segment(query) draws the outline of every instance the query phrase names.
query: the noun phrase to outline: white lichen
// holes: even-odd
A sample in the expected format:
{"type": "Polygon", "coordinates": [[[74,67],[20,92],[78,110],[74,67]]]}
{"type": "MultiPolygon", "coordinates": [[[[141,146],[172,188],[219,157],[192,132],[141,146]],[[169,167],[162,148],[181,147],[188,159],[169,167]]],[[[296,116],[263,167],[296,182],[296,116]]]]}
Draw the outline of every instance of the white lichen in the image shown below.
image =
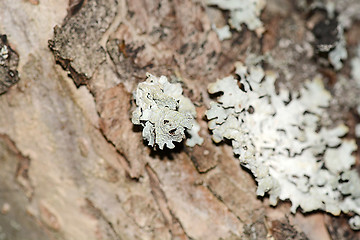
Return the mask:
{"type": "Polygon", "coordinates": [[[338,25],[338,39],[339,39],[334,49],[329,52],[329,60],[335,70],[340,70],[343,66],[343,65],[342,61],[346,59],[348,56],[346,48],[346,41],[345,39],[343,27],[340,25],[338,25]]]}
{"type": "Polygon", "coordinates": [[[360,2],[357,0],[343,0],[339,1],[329,0],[316,0],[313,4],[317,4],[321,6],[321,5],[326,7],[327,12],[333,16],[338,15],[338,19],[340,23],[343,27],[347,29],[350,28],[354,21],[359,20],[360,20],[360,2]]]}
{"type": "Polygon", "coordinates": [[[266,0],[241,0],[243,1],[235,0],[205,0],[207,5],[214,5],[218,7],[223,10],[228,10],[230,13],[229,25],[239,31],[241,30],[241,25],[244,24],[251,30],[255,31],[259,34],[262,34],[264,31],[263,24],[259,18],[262,10],[266,4],[266,0]]]}
{"type": "Polygon", "coordinates": [[[330,94],[325,90],[321,80],[318,76],[312,81],[307,81],[299,92],[291,92],[280,85],[277,93],[275,88],[276,74],[272,72],[265,73],[260,66],[246,66],[241,63],[236,63],[236,70],[237,78],[230,76],[220,79],[209,85],[208,90],[211,94],[222,93],[216,102],[212,102],[206,114],[209,121],[208,125],[213,134],[212,138],[216,143],[226,139],[231,140],[234,154],[238,155],[241,164],[252,172],[258,184],[257,194],[262,196],[267,192],[270,196],[270,204],[277,204],[278,199],[291,201],[292,205],[291,209],[294,213],[299,206],[305,212],[321,210],[337,215],[342,211],[360,214],[360,189],[358,185],[360,179],[358,175],[351,167],[356,161],[352,153],[357,147],[354,140],[344,140],[340,138],[348,132],[347,126],[340,125],[332,129],[322,126],[326,119],[326,112],[325,108],[329,106],[330,94]]]}
{"type": "Polygon", "coordinates": [[[360,43],[357,47],[356,51],[356,55],[351,60],[351,76],[357,83],[360,89],[360,43]]]}
{"type": "Polygon", "coordinates": [[[217,28],[215,24],[213,24],[212,27],[213,29],[216,33],[217,34],[220,41],[226,40],[231,38],[232,36],[232,32],[231,34],[230,27],[228,25],[222,26],[224,27],[217,28]]]}
{"type": "Polygon", "coordinates": [[[349,223],[352,229],[356,230],[360,230],[360,216],[358,215],[357,215],[353,217],[349,220],[349,223]]]}
{"type": "Polygon", "coordinates": [[[190,99],[183,96],[182,94],[183,90],[180,83],[169,83],[165,76],[157,77],[147,73],[147,78],[145,82],[139,83],[135,92],[134,91],[134,96],[137,107],[132,114],[132,123],[143,126],[143,130],[142,134],[144,139],[149,143],[147,144],[153,147],[155,143],[160,149],[163,149],[165,145],[171,149],[175,147],[174,142],[181,142],[185,137],[185,131],[191,136],[186,142],[187,145],[192,147],[198,144],[202,144],[203,140],[198,134],[200,127],[195,119],[196,115],[196,110],[190,99]]]}

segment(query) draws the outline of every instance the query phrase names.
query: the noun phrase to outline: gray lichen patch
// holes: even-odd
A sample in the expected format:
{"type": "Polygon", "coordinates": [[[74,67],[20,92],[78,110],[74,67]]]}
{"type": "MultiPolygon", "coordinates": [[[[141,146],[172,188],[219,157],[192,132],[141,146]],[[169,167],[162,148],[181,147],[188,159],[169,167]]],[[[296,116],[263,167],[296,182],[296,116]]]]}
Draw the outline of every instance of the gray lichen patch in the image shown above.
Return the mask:
{"type": "Polygon", "coordinates": [[[239,156],[241,164],[252,172],[258,184],[257,194],[263,197],[266,192],[270,195],[270,204],[275,205],[278,199],[291,201],[293,213],[300,207],[304,212],[308,212],[321,209],[334,215],[351,212],[360,214],[360,193],[357,187],[360,180],[359,175],[351,168],[355,163],[355,158],[352,154],[357,148],[355,141],[342,139],[349,129],[344,125],[339,125],[333,129],[326,126],[327,115],[326,108],[330,105],[331,95],[325,89],[320,78],[305,82],[299,91],[290,91],[282,86],[276,92],[275,83],[277,75],[273,72],[264,72],[259,65],[246,66],[241,63],[236,63],[236,70],[237,78],[230,76],[220,79],[209,85],[208,89],[211,94],[223,93],[211,106],[206,115],[209,120],[209,128],[212,132],[214,141],[219,142],[225,139],[231,140],[234,153],[239,156]]]}
{"type": "Polygon", "coordinates": [[[352,229],[356,230],[360,230],[360,216],[358,215],[355,216],[351,218],[350,217],[349,223],[352,229]]]}
{"type": "Polygon", "coordinates": [[[356,53],[355,57],[351,59],[351,76],[356,82],[359,88],[360,88],[360,42],[356,49],[356,53]]]}
{"type": "Polygon", "coordinates": [[[133,92],[137,107],[132,114],[132,123],[143,126],[143,138],[149,143],[147,144],[153,147],[155,143],[160,149],[163,149],[165,145],[170,149],[174,148],[175,146],[173,142],[181,142],[185,137],[185,131],[191,136],[187,141],[186,144],[192,147],[197,144],[202,144],[203,140],[198,134],[200,127],[195,120],[196,112],[195,107],[190,100],[182,95],[183,89],[179,83],[169,83],[165,75],[158,78],[148,73],[146,82],[139,83],[136,92],[133,92]]]}
{"type": "Polygon", "coordinates": [[[90,0],[83,4],[85,5],[61,27],[57,26],[54,29],[54,38],[49,41],[49,48],[53,51],[55,58],[61,65],[65,69],[69,70],[77,86],[86,83],[87,80],[91,78],[96,69],[105,59],[105,50],[100,46],[99,42],[101,38],[110,25],[116,13],[117,3],[115,0],[107,0],[103,1],[97,0],[90,0]]]}
{"type": "Polygon", "coordinates": [[[19,81],[19,77],[18,75],[17,68],[19,60],[19,57],[17,53],[9,46],[6,35],[1,35],[0,33],[0,94],[1,94],[5,93],[8,89],[19,81]]]}
{"type": "MultiPolygon", "coordinates": [[[[248,29],[255,31],[260,35],[264,32],[264,28],[262,23],[260,19],[260,14],[267,2],[263,0],[247,0],[243,1],[233,0],[224,1],[220,0],[205,0],[206,4],[212,6],[216,6],[223,10],[229,11],[230,13],[229,24],[235,29],[239,31],[241,30],[241,25],[244,24],[246,25],[248,29]]],[[[222,34],[220,34],[219,37],[221,39],[222,34]]]]}

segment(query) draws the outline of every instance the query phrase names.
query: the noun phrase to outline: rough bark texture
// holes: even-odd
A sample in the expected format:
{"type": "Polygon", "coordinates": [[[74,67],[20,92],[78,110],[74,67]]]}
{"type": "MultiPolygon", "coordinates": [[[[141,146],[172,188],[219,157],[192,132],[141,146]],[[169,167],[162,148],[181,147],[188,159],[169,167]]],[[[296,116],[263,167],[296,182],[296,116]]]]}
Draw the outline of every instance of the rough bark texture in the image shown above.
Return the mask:
{"type": "Polygon", "coordinates": [[[299,213],[290,215],[288,203],[283,203],[275,209],[268,207],[268,200],[256,198],[256,185],[250,174],[240,167],[229,146],[225,144],[217,146],[212,142],[204,117],[210,98],[206,91],[207,84],[230,73],[234,62],[245,57],[248,52],[262,53],[271,52],[288,65],[278,65],[279,71],[297,73],[290,84],[294,88],[307,77],[313,76],[318,69],[305,52],[299,53],[278,46],[278,39],[285,36],[294,40],[293,45],[305,41],[305,17],[286,1],[270,1],[262,17],[268,30],[261,40],[247,29],[235,34],[230,40],[221,43],[212,29],[209,15],[201,1],[180,0],[110,0],[60,1],[56,0],[24,1],[1,0],[0,5],[0,33],[7,35],[9,45],[14,50],[11,54],[11,67],[0,65],[0,95],[0,112],[0,239],[257,239],[332,239],[354,239],[360,236],[349,229],[344,220],[318,213],[305,216],[299,213]],[[139,130],[131,124],[132,93],[138,82],[143,81],[147,71],[157,75],[176,76],[182,80],[184,92],[196,105],[204,144],[191,149],[180,144],[174,151],[155,152],[144,144],[139,130]],[[17,67],[21,81],[9,89],[10,85],[18,81],[17,75],[10,80],[2,73],[6,67],[15,72],[17,67]],[[5,82],[10,84],[2,91],[5,82]]]}
{"type": "Polygon", "coordinates": [[[16,52],[12,50],[7,41],[7,36],[5,35],[0,35],[0,94],[4,93],[13,85],[19,81],[19,78],[18,73],[16,69],[18,65],[19,58],[16,52]]]}

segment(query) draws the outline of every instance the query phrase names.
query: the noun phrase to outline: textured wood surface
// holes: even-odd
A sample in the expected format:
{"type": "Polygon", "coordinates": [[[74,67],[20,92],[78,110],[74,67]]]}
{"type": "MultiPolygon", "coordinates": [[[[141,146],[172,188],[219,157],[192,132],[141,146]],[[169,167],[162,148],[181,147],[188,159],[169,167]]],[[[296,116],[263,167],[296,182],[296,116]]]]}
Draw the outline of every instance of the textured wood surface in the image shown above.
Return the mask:
{"type": "MultiPolygon", "coordinates": [[[[288,203],[283,203],[277,208],[268,207],[268,199],[256,198],[256,185],[251,175],[241,167],[227,144],[216,145],[212,142],[204,116],[210,100],[206,90],[209,83],[230,73],[235,60],[243,60],[248,52],[264,53],[273,51],[283,62],[287,51],[278,47],[279,34],[292,36],[298,41],[306,41],[301,30],[294,37],[290,27],[305,28],[305,17],[300,14],[289,15],[288,12],[297,12],[291,4],[284,4],[285,11],[274,7],[279,1],[270,1],[263,15],[265,27],[269,29],[261,39],[246,29],[224,42],[220,42],[211,27],[211,17],[201,1],[179,0],[105,0],[61,1],[54,0],[24,1],[1,0],[0,5],[0,34],[6,34],[10,45],[19,57],[18,69],[20,81],[0,97],[0,239],[254,239],[265,239],[271,236],[275,239],[329,239],[347,231],[351,238],[358,236],[337,218],[324,219],[324,214],[290,215],[288,203]],[[129,121],[133,107],[132,93],[138,82],[143,81],[147,71],[157,75],[174,75],[182,80],[185,95],[196,104],[201,136],[205,139],[203,146],[191,149],[180,144],[174,151],[155,152],[144,144],[140,131],[129,121]]],[[[300,80],[314,74],[315,70],[310,58],[294,53],[293,61],[302,60],[300,65],[290,62],[285,66],[278,66],[280,72],[286,68],[303,74],[294,78],[295,83],[289,85],[296,87],[300,80]],[[311,69],[304,74],[303,66],[311,69]]]]}

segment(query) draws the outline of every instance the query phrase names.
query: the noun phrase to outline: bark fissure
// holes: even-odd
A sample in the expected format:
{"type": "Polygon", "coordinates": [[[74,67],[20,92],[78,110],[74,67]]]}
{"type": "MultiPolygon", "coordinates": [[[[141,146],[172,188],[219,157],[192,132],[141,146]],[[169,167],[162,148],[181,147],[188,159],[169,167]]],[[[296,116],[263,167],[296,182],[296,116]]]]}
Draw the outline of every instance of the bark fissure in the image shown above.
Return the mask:
{"type": "Polygon", "coordinates": [[[226,209],[234,215],[241,223],[245,224],[244,220],[243,220],[228,206],[224,201],[221,196],[221,195],[218,194],[214,191],[213,191],[209,185],[206,185],[206,186],[210,193],[216,197],[226,208],[226,209]]]}
{"type": "Polygon", "coordinates": [[[167,203],[167,200],[164,192],[161,188],[161,184],[159,180],[155,171],[147,164],[145,167],[147,173],[149,177],[150,182],[151,192],[163,216],[165,221],[168,226],[169,230],[174,238],[184,239],[188,239],[187,235],[178,219],[176,218],[169,207],[167,203]]]}
{"type": "Polygon", "coordinates": [[[112,222],[106,216],[102,211],[102,210],[95,206],[93,202],[88,198],[86,198],[87,207],[91,209],[90,210],[97,218],[101,218],[107,225],[107,230],[108,228],[111,232],[111,237],[112,235],[113,239],[120,240],[122,239],[121,236],[119,236],[117,231],[115,229],[112,222]]]}

